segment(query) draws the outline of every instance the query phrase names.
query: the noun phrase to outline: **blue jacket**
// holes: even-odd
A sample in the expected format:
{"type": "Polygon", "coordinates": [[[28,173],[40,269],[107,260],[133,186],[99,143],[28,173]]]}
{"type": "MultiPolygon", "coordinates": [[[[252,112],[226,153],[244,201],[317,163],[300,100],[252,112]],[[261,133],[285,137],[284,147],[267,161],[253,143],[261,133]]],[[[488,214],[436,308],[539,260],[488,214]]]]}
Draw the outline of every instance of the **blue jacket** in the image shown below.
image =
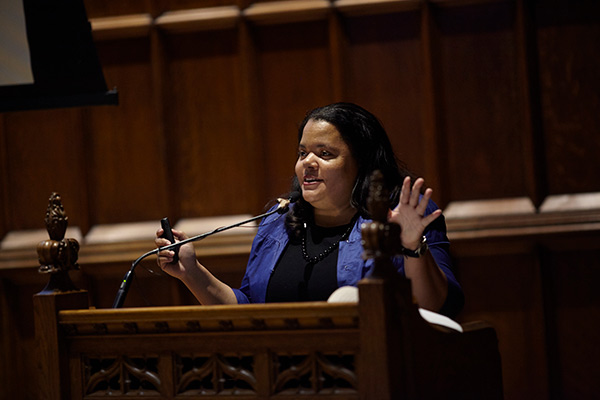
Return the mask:
{"type": "MultiPolygon", "coordinates": [[[[289,240],[284,222],[285,216],[276,213],[264,219],[260,225],[253,243],[245,275],[240,289],[233,289],[239,304],[250,303],[264,303],[270,277],[289,240]]],[[[464,300],[462,290],[453,273],[451,266],[451,260],[448,250],[449,246],[443,217],[439,217],[429,228],[425,233],[429,249],[438,265],[446,275],[448,280],[448,297],[440,313],[452,316],[456,315],[463,306],[464,300]]],[[[338,287],[347,286],[356,286],[358,282],[372,271],[374,260],[363,260],[361,256],[363,252],[360,228],[361,224],[369,221],[359,216],[347,240],[340,242],[337,263],[337,275],[338,287]]],[[[400,256],[392,259],[399,273],[404,274],[404,257],[400,256]]],[[[426,211],[426,215],[439,208],[431,200],[426,211]]]]}

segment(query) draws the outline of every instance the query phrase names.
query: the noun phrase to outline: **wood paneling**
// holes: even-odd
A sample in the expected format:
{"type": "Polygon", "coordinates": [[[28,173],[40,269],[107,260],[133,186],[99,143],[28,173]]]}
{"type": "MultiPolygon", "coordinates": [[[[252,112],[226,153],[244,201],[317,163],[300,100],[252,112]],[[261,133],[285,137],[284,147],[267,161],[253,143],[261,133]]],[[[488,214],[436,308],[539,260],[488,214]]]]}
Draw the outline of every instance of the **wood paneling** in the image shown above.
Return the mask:
{"type": "Polygon", "coordinates": [[[548,251],[547,260],[548,297],[551,302],[551,311],[548,322],[549,326],[548,331],[552,333],[548,347],[552,374],[550,381],[550,387],[553,393],[553,398],[593,398],[600,390],[600,384],[596,378],[600,367],[600,349],[592,343],[596,343],[599,330],[600,312],[600,296],[595,284],[600,278],[600,271],[596,261],[600,256],[600,250],[585,249],[576,251],[548,251]]]}
{"type": "Polygon", "coordinates": [[[86,187],[86,161],[83,132],[83,122],[80,113],[72,108],[62,110],[8,113],[4,115],[6,170],[4,170],[6,186],[3,190],[8,194],[8,200],[6,204],[7,226],[9,230],[44,229],[43,219],[51,192],[59,192],[63,197],[63,204],[69,208],[70,224],[74,226],[87,225],[87,211],[88,203],[86,187]]]}
{"type": "MultiPolygon", "coordinates": [[[[243,213],[258,214],[270,199],[288,190],[296,157],[297,125],[309,109],[338,100],[358,102],[381,118],[399,157],[433,186],[435,199],[443,208],[459,201],[514,198],[531,201],[531,214],[487,215],[448,219],[454,255],[467,299],[463,320],[487,319],[497,328],[502,355],[506,398],[541,398],[585,397],[599,391],[591,372],[598,370],[598,352],[593,349],[600,305],[592,287],[597,277],[599,207],[588,203],[585,211],[543,210],[548,195],[599,192],[600,54],[596,49],[600,33],[598,1],[456,0],[416,1],[409,0],[271,1],[235,0],[86,1],[88,15],[94,19],[96,45],[108,86],[118,88],[120,105],[0,114],[0,234],[27,229],[41,229],[50,192],[60,192],[72,226],[81,226],[84,235],[95,225],[157,220],[166,215],[173,219],[243,213]]],[[[2,335],[16,342],[1,370],[14,366],[21,376],[29,376],[34,357],[32,348],[31,295],[42,288],[46,278],[37,274],[33,250],[0,251],[2,335]]],[[[133,241],[99,247],[82,243],[81,271],[73,274],[78,285],[89,290],[92,305],[110,307],[120,280],[135,256],[153,245],[133,241]]],[[[127,304],[146,306],[142,293],[155,305],[188,304],[194,301],[184,287],[172,279],[141,270],[127,304]]],[[[223,281],[238,286],[248,254],[223,248],[200,255],[223,281]]],[[[14,378],[0,378],[6,393],[19,393],[14,378]]],[[[576,196],[564,199],[566,205],[578,203],[576,196]]],[[[33,388],[23,398],[34,398],[33,388]]],[[[152,270],[154,260],[143,265],[152,270]]]]}
{"type": "Polygon", "coordinates": [[[154,79],[152,65],[150,41],[146,38],[115,41],[106,41],[98,43],[98,53],[103,66],[107,82],[119,89],[119,105],[115,107],[101,107],[87,110],[86,121],[89,131],[88,144],[90,172],[90,214],[94,225],[111,223],[158,219],[167,211],[169,188],[166,179],[169,169],[166,161],[165,140],[162,135],[160,116],[156,109],[155,100],[157,89],[162,84],[154,79]]]}
{"type": "Polygon", "coordinates": [[[600,182],[597,178],[597,173],[600,169],[600,159],[595,155],[600,154],[600,136],[598,132],[600,125],[600,79],[598,75],[600,64],[596,43],[600,40],[600,25],[597,17],[600,13],[600,4],[596,2],[582,2],[575,5],[555,1],[538,5],[536,16],[538,23],[537,37],[539,52],[539,75],[541,96],[542,118],[545,142],[548,186],[550,194],[595,191],[600,190],[600,182]]]}
{"type": "Polygon", "coordinates": [[[319,105],[323,105],[332,101],[331,63],[328,54],[328,33],[326,21],[318,21],[293,24],[255,26],[253,30],[256,43],[258,74],[257,79],[261,90],[258,111],[260,116],[258,130],[255,137],[263,148],[263,169],[257,177],[266,194],[273,196],[289,191],[297,150],[297,128],[307,111],[319,105]]]}
{"type": "Polygon", "coordinates": [[[170,99],[167,114],[168,146],[173,149],[168,162],[169,178],[179,183],[171,193],[180,203],[182,217],[219,215],[251,212],[256,211],[249,206],[255,204],[256,186],[256,173],[261,161],[256,155],[257,142],[249,133],[244,122],[245,109],[241,69],[242,63],[237,32],[232,30],[202,32],[198,34],[167,36],[165,46],[168,55],[166,91],[170,99]]]}
{"type": "Polygon", "coordinates": [[[459,276],[465,291],[466,304],[460,319],[466,321],[474,318],[488,321],[497,331],[500,351],[502,356],[504,387],[508,399],[526,399],[534,392],[538,398],[547,398],[547,372],[545,366],[545,331],[541,293],[541,285],[536,258],[529,254],[513,254],[511,255],[498,255],[494,257],[484,256],[457,258],[456,262],[459,276]]]}
{"type": "Polygon", "coordinates": [[[8,284],[5,279],[0,279],[0,334],[2,338],[1,348],[3,356],[0,359],[0,371],[3,371],[0,375],[0,384],[4,389],[6,398],[17,398],[19,394],[19,388],[10,382],[19,382],[19,371],[24,371],[24,366],[22,362],[25,359],[21,353],[21,344],[24,340],[20,336],[17,328],[18,318],[15,314],[14,305],[17,294],[13,287],[8,284]]]}
{"type": "Polygon", "coordinates": [[[348,41],[347,61],[343,65],[347,82],[345,99],[361,105],[370,110],[378,110],[377,115],[384,125],[398,157],[410,166],[413,171],[424,174],[426,170],[424,162],[427,158],[427,150],[424,145],[421,123],[421,109],[423,100],[422,69],[422,58],[420,44],[420,18],[417,12],[389,14],[366,17],[349,18],[345,20],[344,30],[348,41]]]}
{"type": "MultiPolygon", "coordinates": [[[[336,100],[354,101],[375,112],[387,127],[398,156],[433,185],[440,206],[459,200],[528,196],[539,206],[547,193],[598,191],[594,154],[600,146],[595,130],[599,126],[596,71],[592,40],[600,30],[587,16],[596,9],[590,5],[566,9],[561,2],[531,7],[521,1],[437,2],[420,6],[413,2],[341,2],[330,7],[323,1],[247,3],[194,1],[183,4],[157,3],[89,4],[89,14],[104,19],[97,45],[108,84],[119,88],[121,105],[95,109],[7,114],[4,121],[8,164],[32,165],[7,174],[12,199],[36,198],[20,176],[36,174],[36,166],[10,154],[32,140],[11,139],[15,131],[39,132],[38,123],[47,131],[52,124],[64,124],[80,142],[70,140],[70,153],[79,155],[67,169],[71,179],[86,189],[77,193],[72,218],[86,230],[90,225],[153,219],[166,213],[176,218],[255,211],[288,188],[295,156],[296,126],[308,109],[336,100]],[[227,10],[227,26],[217,24],[227,10]],[[137,28],[143,15],[146,34],[137,28]]],[[[34,227],[34,218],[26,222],[33,209],[19,206],[4,230],[34,227]]]]}
{"type": "Polygon", "coordinates": [[[453,200],[463,200],[477,198],[516,197],[526,192],[522,165],[527,155],[523,153],[521,137],[523,129],[522,124],[520,89],[521,82],[517,74],[516,45],[513,30],[514,10],[511,4],[500,3],[489,5],[436,10],[435,18],[440,30],[439,48],[440,54],[442,113],[443,127],[448,145],[449,164],[445,177],[450,183],[448,197],[453,200]]]}

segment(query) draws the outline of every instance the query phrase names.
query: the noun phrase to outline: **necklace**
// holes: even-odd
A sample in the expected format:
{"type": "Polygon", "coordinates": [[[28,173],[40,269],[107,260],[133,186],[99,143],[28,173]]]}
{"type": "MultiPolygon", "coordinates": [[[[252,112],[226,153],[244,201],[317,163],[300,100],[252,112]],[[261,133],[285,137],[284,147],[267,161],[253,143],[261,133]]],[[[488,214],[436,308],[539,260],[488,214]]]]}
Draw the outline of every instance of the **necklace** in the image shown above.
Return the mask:
{"type": "Polygon", "coordinates": [[[327,248],[317,255],[312,257],[308,253],[306,244],[307,230],[307,225],[308,224],[304,223],[304,234],[302,237],[302,253],[303,257],[308,263],[315,264],[322,260],[338,247],[340,242],[346,240],[350,234],[354,225],[355,219],[353,218],[348,228],[341,237],[327,248]]]}

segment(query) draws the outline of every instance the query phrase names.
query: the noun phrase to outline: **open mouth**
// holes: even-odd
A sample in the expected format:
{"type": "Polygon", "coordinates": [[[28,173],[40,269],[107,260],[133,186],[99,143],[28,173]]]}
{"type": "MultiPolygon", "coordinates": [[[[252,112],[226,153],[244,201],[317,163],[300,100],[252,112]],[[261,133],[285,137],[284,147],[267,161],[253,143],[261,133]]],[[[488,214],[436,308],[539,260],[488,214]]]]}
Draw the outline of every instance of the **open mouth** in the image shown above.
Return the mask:
{"type": "Polygon", "coordinates": [[[304,177],[304,182],[305,184],[309,184],[321,182],[324,180],[313,177],[304,177]]]}

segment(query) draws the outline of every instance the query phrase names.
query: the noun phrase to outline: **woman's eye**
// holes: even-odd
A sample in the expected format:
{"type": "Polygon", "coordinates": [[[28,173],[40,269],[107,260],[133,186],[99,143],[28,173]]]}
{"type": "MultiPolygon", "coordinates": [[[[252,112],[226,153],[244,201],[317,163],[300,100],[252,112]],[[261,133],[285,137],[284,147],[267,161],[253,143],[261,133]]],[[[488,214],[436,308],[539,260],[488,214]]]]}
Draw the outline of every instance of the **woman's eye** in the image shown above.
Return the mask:
{"type": "Polygon", "coordinates": [[[306,152],[304,151],[298,151],[298,157],[301,158],[305,158],[306,156],[306,152]]]}
{"type": "Polygon", "coordinates": [[[322,151],[321,153],[321,157],[328,157],[332,155],[330,152],[326,151],[322,151]]]}

